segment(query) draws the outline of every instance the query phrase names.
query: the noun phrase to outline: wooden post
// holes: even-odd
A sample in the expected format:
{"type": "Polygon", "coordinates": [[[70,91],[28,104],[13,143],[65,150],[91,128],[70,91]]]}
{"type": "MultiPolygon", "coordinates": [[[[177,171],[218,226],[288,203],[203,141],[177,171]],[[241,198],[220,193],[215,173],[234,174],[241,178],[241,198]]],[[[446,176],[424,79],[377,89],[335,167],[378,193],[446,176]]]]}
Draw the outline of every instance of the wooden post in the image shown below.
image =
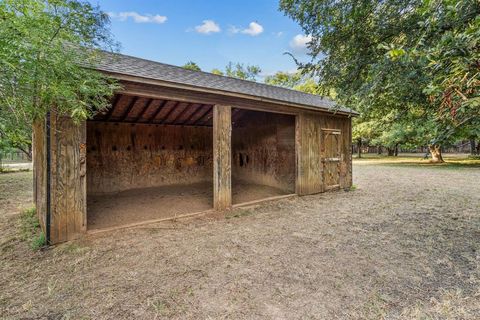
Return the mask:
{"type": "Polygon", "coordinates": [[[231,107],[222,105],[214,105],[213,110],[213,168],[214,172],[213,176],[214,190],[214,210],[225,210],[230,208],[232,204],[231,181],[231,133],[232,129],[231,124],[231,107]]]}

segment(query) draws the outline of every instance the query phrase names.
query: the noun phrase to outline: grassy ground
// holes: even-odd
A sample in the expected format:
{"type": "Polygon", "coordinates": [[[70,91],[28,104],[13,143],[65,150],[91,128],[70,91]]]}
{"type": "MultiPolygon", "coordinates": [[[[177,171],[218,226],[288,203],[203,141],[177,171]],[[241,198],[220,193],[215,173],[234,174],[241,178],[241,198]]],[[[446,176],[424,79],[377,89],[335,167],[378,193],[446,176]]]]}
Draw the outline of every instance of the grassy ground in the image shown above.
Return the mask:
{"type": "Polygon", "coordinates": [[[362,154],[362,159],[355,155],[354,161],[358,164],[380,164],[385,165],[408,166],[421,168],[426,167],[445,168],[449,169],[458,168],[480,168],[480,157],[473,157],[471,158],[464,154],[448,154],[444,155],[444,163],[432,163],[430,159],[424,159],[424,154],[401,154],[396,157],[373,154],[362,154]]]}
{"type": "Polygon", "coordinates": [[[146,319],[164,318],[185,319],[383,319],[480,319],[480,171],[476,163],[461,165],[421,165],[399,160],[374,159],[354,161],[354,192],[334,192],[279,201],[231,212],[226,219],[212,217],[152,225],[102,234],[43,250],[32,250],[31,243],[22,238],[21,208],[31,206],[31,173],[0,174],[0,318],[11,319],[146,319]]]}

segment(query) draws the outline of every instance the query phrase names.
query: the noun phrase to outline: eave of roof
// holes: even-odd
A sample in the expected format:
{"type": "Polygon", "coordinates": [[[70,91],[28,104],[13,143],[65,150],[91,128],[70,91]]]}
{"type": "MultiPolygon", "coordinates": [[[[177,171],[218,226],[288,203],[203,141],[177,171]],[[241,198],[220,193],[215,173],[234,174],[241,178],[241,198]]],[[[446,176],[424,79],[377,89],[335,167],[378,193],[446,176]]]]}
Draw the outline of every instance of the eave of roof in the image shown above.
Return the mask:
{"type": "Polygon", "coordinates": [[[188,70],[180,67],[120,54],[104,52],[94,68],[108,74],[114,78],[122,79],[126,76],[135,78],[139,82],[175,87],[180,87],[191,90],[215,93],[227,96],[243,96],[248,99],[260,100],[306,109],[322,111],[337,114],[355,116],[359,114],[353,110],[336,105],[333,101],[319,96],[298,91],[270,85],[198,71],[188,70]]]}

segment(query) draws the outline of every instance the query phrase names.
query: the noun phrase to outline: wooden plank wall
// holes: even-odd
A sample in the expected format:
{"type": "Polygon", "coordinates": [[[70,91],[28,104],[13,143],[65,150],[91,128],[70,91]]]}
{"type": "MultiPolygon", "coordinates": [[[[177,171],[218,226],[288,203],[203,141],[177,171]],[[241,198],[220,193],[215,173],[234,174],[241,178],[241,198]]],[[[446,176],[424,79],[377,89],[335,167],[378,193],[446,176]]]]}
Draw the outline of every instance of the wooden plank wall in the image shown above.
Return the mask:
{"type": "Polygon", "coordinates": [[[213,173],[214,195],[214,210],[224,210],[230,208],[232,204],[231,175],[231,134],[232,130],[231,107],[222,105],[214,105],[213,112],[213,173]]]}
{"type": "Polygon", "coordinates": [[[86,126],[85,122],[77,124],[67,117],[62,117],[52,113],[51,120],[51,234],[51,243],[58,243],[77,238],[86,231],[86,178],[85,174],[86,168],[86,126]]]}
{"type": "Polygon", "coordinates": [[[232,171],[233,179],[246,181],[278,188],[291,192],[295,192],[295,117],[290,115],[242,110],[241,118],[235,122],[232,131],[232,171]]]}
{"type": "Polygon", "coordinates": [[[46,215],[47,211],[46,196],[47,174],[46,165],[46,139],[45,122],[43,119],[37,120],[33,123],[33,134],[32,138],[33,146],[33,165],[34,187],[34,201],[36,208],[36,212],[43,232],[46,233],[46,215]]]}
{"type": "Polygon", "coordinates": [[[97,122],[87,122],[87,194],[100,194],[111,193],[136,188],[141,188],[175,184],[192,183],[207,181],[212,181],[213,160],[212,145],[212,128],[208,127],[178,126],[97,122]]]}
{"type": "Polygon", "coordinates": [[[340,117],[328,116],[307,112],[302,112],[297,116],[296,127],[297,164],[296,193],[300,195],[312,194],[326,191],[321,160],[321,139],[322,129],[339,129],[341,132],[341,150],[340,173],[340,188],[349,188],[352,183],[351,150],[351,119],[346,117],[340,117]]]}

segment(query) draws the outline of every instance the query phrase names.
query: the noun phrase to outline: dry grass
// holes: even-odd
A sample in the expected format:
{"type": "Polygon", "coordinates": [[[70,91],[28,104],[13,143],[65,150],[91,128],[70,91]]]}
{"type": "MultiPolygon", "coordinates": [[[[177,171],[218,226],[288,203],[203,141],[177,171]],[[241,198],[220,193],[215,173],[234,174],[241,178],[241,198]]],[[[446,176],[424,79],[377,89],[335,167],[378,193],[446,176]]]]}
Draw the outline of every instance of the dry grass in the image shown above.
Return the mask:
{"type": "MultiPolygon", "coordinates": [[[[3,245],[0,263],[0,314],[4,319],[129,319],[133,318],[216,319],[249,319],[253,318],[292,319],[480,319],[480,313],[480,170],[474,167],[457,170],[443,170],[438,167],[398,166],[357,162],[354,166],[355,190],[288,199],[231,212],[228,219],[207,218],[152,225],[98,235],[54,247],[45,251],[32,251],[28,244],[16,238],[8,243],[8,237],[19,233],[17,207],[28,206],[30,183],[16,183],[14,191],[7,210],[2,209],[0,220],[0,241],[3,245]]],[[[0,188],[5,188],[5,180],[0,180],[0,188]]]]}
{"type": "Polygon", "coordinates": [[[480,157],[469,157],[463,154],[444,154],[444,163],[432,163],[430,159],[424,159],[424,154],[401,154],[397,157],[373,154],[363,154],[361,159],[355,158],[355,162],[360,165],[363,164],[370,164],[395,165],[399,166],[424,167],[430,167],[451,169],[460,168],[480,168],[480,157]]]}

